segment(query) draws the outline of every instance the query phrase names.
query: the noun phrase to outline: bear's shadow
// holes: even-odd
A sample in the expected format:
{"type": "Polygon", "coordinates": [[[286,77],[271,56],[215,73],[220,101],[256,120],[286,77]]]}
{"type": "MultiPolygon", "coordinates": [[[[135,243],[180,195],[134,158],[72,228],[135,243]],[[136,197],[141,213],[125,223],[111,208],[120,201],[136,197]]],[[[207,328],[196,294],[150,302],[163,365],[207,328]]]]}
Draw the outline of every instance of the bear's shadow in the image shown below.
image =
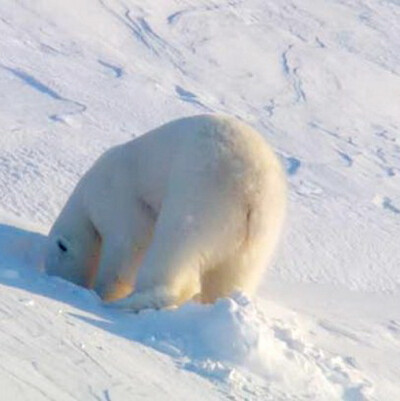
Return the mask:
{"type": "Polygon", "coordinates": [[[25,303],[30,294],[36,294],[73,307],[72,311],[60,306],[66,319],[78,319],[84,324],[89,324],[123,338],[149,346],[165,354],[177,357],[177,350],[156,339],[165,338],[166,333],[169,336],[179,335],[180,329],[193,324],[193,315],[204,316],[209,308],[204,305],[191,303],[181,307],[178,311],[172,310],[155,311],[151,310],[144,311],[138,314],[107,308],[93,291],[80,287],[60,278],[48,276],[43,270],[44,257],[47,240],[47,236],[36,232],[5,224],[0,224],[0,285],[17,288],[25,292],[19,299],[25,303]]]}
{"type": "Polygon", "coordinates": [[[67,313],[69,317],[79,319],[102,329],[134,341],[136,336],[132,332],[132,320],[136,315],[106,308],[94,292],[78,286],[59,278],[48,276],[43,270],[43,266],[47,237],[40,233],[5,224],[0,224],[0,285],[17,288],[27,293],[19,298],[25,303],[29,293],[43,296],[71,306],[84,312],[80,314],[75,310],[67,313]]]}

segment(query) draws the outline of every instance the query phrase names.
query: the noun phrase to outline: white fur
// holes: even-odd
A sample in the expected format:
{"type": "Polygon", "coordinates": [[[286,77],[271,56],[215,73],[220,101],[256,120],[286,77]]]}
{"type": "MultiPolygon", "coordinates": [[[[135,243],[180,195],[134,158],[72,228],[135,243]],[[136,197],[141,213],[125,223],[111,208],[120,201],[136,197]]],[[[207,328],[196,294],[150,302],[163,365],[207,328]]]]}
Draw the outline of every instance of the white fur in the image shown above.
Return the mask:
{"type": "Polygon", "coordinates": [[[109,300],[126,296],[134,289],[130,296],[115,302],[117,306],[135,310],[166,307],[180,304],[194,297],[204,302],[211,302],[236,290],[253,292],[277,244],[285,214],[286,194],[286,181],[279,161],[260,134],[238,120],[224,116],[204,115],[177,120],[162,126],[132,141],[108,150],[81,179],[50,232],[50,243],[45,267],[49,273],[61,276],[78,284],[94,288],[102,298],[109,300]]]}

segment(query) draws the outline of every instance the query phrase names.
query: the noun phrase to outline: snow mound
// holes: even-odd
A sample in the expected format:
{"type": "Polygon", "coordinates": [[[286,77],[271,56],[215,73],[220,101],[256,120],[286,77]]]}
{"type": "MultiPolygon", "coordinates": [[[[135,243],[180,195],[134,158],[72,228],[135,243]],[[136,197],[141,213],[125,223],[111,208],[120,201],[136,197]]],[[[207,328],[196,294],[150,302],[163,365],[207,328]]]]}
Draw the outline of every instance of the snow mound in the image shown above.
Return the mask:
{"type": "Polygon", "coordinates": [[[113,330],[127,337],[174,357],[181,366],[213,380],[223,381],[232,386],[246,391],[250,388],[263,399],[285,400],[296,399],[301,394],[301,399],[346,400],[368,401],[372,393],[372,386],[349,362],[340,357],[328,355],[304,341],[295,322],[288,322],[269,320],[254,303],[249,300],[245,295],[238,293],[231,298],[221,299],[212,305],[189,303],[177,309],[158,311],[144,311],[137,315],[113,314],[113,330]]]}

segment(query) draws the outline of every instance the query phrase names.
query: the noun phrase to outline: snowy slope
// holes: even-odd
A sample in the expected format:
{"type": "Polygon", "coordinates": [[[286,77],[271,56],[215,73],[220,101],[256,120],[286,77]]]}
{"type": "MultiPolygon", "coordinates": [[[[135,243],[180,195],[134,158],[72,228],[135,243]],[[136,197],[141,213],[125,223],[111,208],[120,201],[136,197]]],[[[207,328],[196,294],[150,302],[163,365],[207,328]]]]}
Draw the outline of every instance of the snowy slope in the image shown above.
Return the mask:
{"type": "Polygon", "coordinates": [[[52,0],[5,0],[0,2],[0,384],[6,399],[21,400],[227,400],[290,400],[397,401],[400,397],[400,169],[400,2],[396,0],[168,0],[161,2],[146,0],[94,0],[59,2],[52,0]],[[211,111],[234,114],[258,128],[278,151],[286,165],[290,187],[290,211],[285,237],[275,263],[266,275],[257,299],[250,301],[240,294],[211,306],[188,305],[176,311],[148,312],[133,316],[104,310],[92,293],[40,273],[45,234],[80,176],[107,147],[123,142],[175,117],[211,111]]]}

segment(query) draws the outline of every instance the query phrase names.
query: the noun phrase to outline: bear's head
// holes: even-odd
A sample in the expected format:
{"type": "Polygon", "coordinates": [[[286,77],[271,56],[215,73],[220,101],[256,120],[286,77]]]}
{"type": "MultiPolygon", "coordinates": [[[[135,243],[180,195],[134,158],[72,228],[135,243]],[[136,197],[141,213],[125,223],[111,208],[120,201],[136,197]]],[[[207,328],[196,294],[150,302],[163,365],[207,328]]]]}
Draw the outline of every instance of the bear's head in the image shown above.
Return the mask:
{"type": "Polygon", "coordinates": [[[49,234],[47,250],[45,261],[45,271],[50,275],[58,276],[81,286],[92,288],[94,284],[95,276],[99,261],[100,247],[101,242],[98,235],[92,227],[85,227],[85,225],[74,222],[57,221],[49,234]]]}

